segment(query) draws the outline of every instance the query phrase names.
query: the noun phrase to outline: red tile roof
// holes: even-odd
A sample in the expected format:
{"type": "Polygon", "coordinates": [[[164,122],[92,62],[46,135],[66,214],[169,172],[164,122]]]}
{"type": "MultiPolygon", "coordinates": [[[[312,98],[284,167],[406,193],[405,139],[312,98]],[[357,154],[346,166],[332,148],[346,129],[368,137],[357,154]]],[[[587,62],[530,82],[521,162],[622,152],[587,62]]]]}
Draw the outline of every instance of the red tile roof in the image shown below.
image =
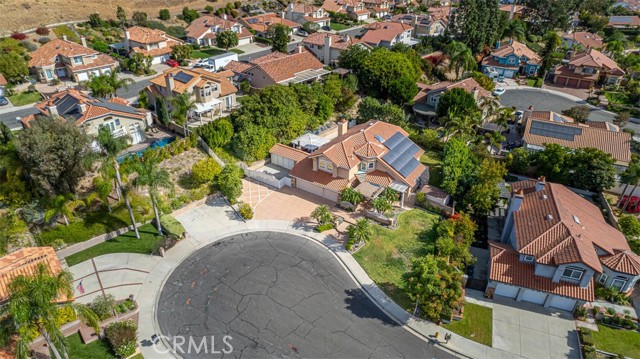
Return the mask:
{"type": "Polygon", "coordinates": [[[301,150],[297,149],[281,144],[275,144],[269,151],[270,154],[276,154],[281,156],[292,160],[298,162],[302,160],[308,156],[308,153],[301,150]]]}
{"type": "MultiPolygon", "coordinates": [[[[242,71],[244,72],[254,68],[259,68],[271,78],[276,84],[286,80],[294,78],[296,74],[304,71],[321,69],[325,66],[309,51],[304,50],[301,52],[295,52],[291,54],[286,54],[278,52],[274,52],[251,61],[250,64],[255,65],[242,71]]],[[[235,63],[231,67],[239,67],[235,63]]],[[[231,69],[226,66],[225,69],[231,69]]]]}
{"type": "Polygon", "coordinates": [[[586,48],[603,48],[604,45],[603,38],[596,34],[588,32],[575,32],[570,34],[566,34],[561,37],[564,39],[571,40],[579,43],[586,48]]]}
{"type": "Polygon", "coordinates": [[[520,262],[518,253],[509,245],[494,242],[490,242],[490,271],[489,279],[495,281],[545,292],[586,301],[592,301],[595,299],[594,292],[594,283],[592,278],[587,287],[583,288],[576,284],[561,281],[554,283],[551,278],[535,275],[535,266],[532,264],[528,264],[520,262]]]}
{"type": "Polygon", "coordinates": [[[590,49],[578,53],[571,57],[569,64],[575,66],[581,66],[592,67],[600,69],[620,75],[624,75],[624,71],[618,66],[616,62],[605,55],[599,51],[594,49],[590,49]]]}
{"type": "Polygon", "coordinates": [[[384,22],[376,22],[369,24],[367,27],[366,25],[367,31],[361,38],[362,41],[371,45],[376,46],[383,41],[387,42],[391,42],[395,37],[401,34],[405,31],[409,30],[413,28],[411,25],[397,22],[390,22],[386,21],[384,22]]]}
{"type": "Polygon", "coordinates": [[[261,33],[266,31],[272,25],[278,24],[282,24],[290,28],[295,28],[301,25],[288,19],[284,19],[278,15],[274,13],[269,13],[251,17],[243,18],[239,20],[243,25],[256,31],[261,33]]]}
{"type": "Polygon", "coordinates": [[[525,56],[530,60],[527,62],[536,63],[540,63],[541,59],[539,55],[529,48],[524,44],[514,40],[509,43],[502,44],[499,48],[494,50],[491,54],[491,56],[504,57],[513,54],[520,58],[525,56]]]}
{"type": "Polygon", "coordinates": [[[536,186],[537,181],[528,181],[511,187],[515,188],[526,189],[523,202],[518,210],[513,214],[517,248],[520,253],[534,256],[537,263],[547,264],[555,266],[571,263],[583,263],[598,272],[603,272],[595,246],[612,255],[618,250],[628,250],[629,246],[623,234],[608,224],[603,217],[598,207],[561,185],[553,183],[546,183],[540,191],[531,190],[536,186]]]}
{"type": "Polygon", "coordinates": [[[478,91],[477,99],[480,99],[484,97],[491,96],[491,92],[485,89],[474,79],[472,77],[456,82],[444,81],[433,84],[428,85],[424,84],[417,84],[420,90],[414,98],[415,102],[425,101],[429,93],[442,90],[447,91],[456,88],[460,88],[464,90],[469,93],[473,94],[474,90],[478,91]]]}
{"type": "MultiPolygon", "coordinates": [[[[224,19],[220,17],[207,15],[208,16],[203,16],[193,21],[186,29],[187,37],[198,39],[207,33],[207,35],[211,34],[213,39],[215,37],[215,30],[219,29],[223,31],[231,30],[238,23],[230,19],[224,19]]],[[[242,30],[238,35],[238,38],[241,39],[253,36],[243,25],[242,30]]]]}
{"type": "Polygon", "coordinates": [[[1,73],[0,75],[0,86],[4,86],[8,83],[4,76],[1,73]]]}
{"type": "Polygon", "coordinates": [[[186,91],[190,91],[194,86],[201,87],[207,82],[214,82],[220,85],[220,96],[224,96],[238,92],[237,88],[228,79],[226,74],[212,73],[201,68],[187,69],[179,67],[175,67],[167,70],[161,75],[149,80],[152,84],[160,88],[166,88],[166,76],[175,75],[181,72],[191,76],[190,81],[186,83],[181,82],[174,79],[174,89],[173,91],[180,94],[186,91]]]}
{"type": "Polygon", "coordinates": [[[167,40],[167,34],[160,30],[154,29],[138,26],[132,26],[134,27],[127,28],[126,31],[129,32],[129,39],[132,41],[144,44],[149,44],[161,42],[167,40]]]}
{"type": "Polygon", "coordinates": [[[354,177],[349,179],[337,177],[335,177],[330,173],[320,170],[313,171],[313,158],[307,157],[296,164],[290,172],[289,175],[293,177],[302,179],[308,181],[336,192],[338,192],[350,185],[356,178],[354,177]]]}
{"type": "Polygon", "coordinates": [[[640,257],[636,254],[629,250],[619,251],[615,255],[607,256],[600,259],[603,265],[617,272],[629,274],[635,276],[640,275],[640,257]]]}
{"type": "Polygon", "coordinates": [[[321,32],[316,32],[304,38],[302,42],[307,46],[310,45],[315,45],[324,46],[326,38],[329,37],[331,38],[331,48],[342,50],[346,50],[349,46],[360,43],[362,42],[358,39],[353,37],[329,33],[321,32]]]}

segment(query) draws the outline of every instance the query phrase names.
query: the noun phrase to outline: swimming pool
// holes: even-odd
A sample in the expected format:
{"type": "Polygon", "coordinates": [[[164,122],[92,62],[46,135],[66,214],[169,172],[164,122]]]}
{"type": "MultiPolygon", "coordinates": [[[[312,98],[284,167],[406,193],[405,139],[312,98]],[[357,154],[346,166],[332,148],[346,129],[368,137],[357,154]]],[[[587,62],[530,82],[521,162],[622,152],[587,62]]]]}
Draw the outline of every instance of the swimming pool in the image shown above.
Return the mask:
{"type": "Polygon", "coordinates": [[[168,137],[156,140],[147,147],[138,151],[128,153],[124,155],[117,157],[117,162],[122,163],[126,159],[134,156],[141,157],[146,150],[152,149],[161,148],[175,141],[177,137],[173,136],[174,137],[168,137]]]}

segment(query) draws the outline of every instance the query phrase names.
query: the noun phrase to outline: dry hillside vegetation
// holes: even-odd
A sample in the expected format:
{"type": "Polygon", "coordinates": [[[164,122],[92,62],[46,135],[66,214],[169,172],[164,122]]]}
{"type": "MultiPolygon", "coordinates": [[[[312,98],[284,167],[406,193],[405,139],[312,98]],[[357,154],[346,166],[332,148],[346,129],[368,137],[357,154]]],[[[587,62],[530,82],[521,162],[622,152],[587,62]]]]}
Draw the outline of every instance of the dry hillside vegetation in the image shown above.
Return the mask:
{"type": "Polygon", "coordinates": [[[160,9],[168,8],[173,15],[180,13],[184,6],[196,9],[202,9],[208,5],[218,8],[234,0],[219,0],[214,3],[203,0],[190,1],[186,0],[151,0],[145,1],[127,0],[0,0],[0,35],[6,35],[14,31],[22,31],[42,25],[78,20],[86,20],[93,13],[99,13],[104,19],[115,18],[115,11],[117,6],[122,6],[127,12],[129,18],[134,11],[143,11],[147,13],[150,19],[156,18],[160,9]]]}

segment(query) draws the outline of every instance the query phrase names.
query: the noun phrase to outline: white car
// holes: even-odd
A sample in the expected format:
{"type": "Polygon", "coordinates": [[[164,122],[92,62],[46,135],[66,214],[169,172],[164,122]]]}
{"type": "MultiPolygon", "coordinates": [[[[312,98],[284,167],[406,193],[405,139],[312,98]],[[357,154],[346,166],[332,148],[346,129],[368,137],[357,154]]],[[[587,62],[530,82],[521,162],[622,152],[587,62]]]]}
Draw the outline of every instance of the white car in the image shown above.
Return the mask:
{"type": "Polygon", "coordinates": [[[297,34],[300,36],[304,37],[309,36],[309,33],[306,31],[302,29],[301,29],[297,31],[297,34]]]}
{"type": "Polygon", "coordinates": [[[500,96],[504,94],[505,93],[505,89],[503,88],[496,88],[493,92],[492,94],[495,96],[500,96]]]}

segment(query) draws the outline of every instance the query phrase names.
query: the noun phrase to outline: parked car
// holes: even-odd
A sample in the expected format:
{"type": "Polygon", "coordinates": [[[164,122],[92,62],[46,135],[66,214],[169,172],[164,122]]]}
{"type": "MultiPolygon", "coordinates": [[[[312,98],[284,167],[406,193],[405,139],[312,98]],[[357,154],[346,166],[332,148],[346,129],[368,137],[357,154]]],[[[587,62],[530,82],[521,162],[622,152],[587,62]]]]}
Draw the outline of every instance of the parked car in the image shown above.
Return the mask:
{"type": "Polygon", "coordinates": [[[209,60],[207,59],[199,59],[194,66],[196,68],[204,67],[209,64],[209,60]]]}
{"type": "Polygon", "coordinates": [[[332,30],[330,26],[323,26],[321,29],[325,31],[330,31],[332,30]]]}
{"type": "Polygon", "coordinates": [[[208,64],[206,64],[200,67],[207,71],[212,72],[216,72],[216,69],[215,65],[207,63],[208,64]]]}
{"type": "Polygon", "coordinates": [[[495,96],[500,96],[504,94],[505,93],[505,89],[503,88],[496,88],[493,92],[492,94],[495,96]]]}
{"type": "Polygon", "coordinates": [[[297,33],[299,36],[303,36],[304,37],[309,36],[309,33],[306,31],[302,29],[299,29],[297,32],[297,33]]]}
{"type": "Polygon", "coordinates": [[[519,110],[517,111],[515,111],[514,115],[516,124],[517,123],[520,122],[524,113],[523,111],[519,110]]]}
{"type": "Polygon", "coordinates": [[[498,78],[498,82],[500,83],[504,83],[505,81],[505,79],[503,75],[499,75],[498,78]]]}
{"type": "Polygon", "coordinates": [[[166,64],[171,67],[177,67],[179,66],[179,62],[173,59],[170,59],[166,61],[166,64]]]}
{"type": "Polygon", "coordinates": [[[392,16],[388,14],[385,15],[381,17],[383,18],[381,19],[386,20],[390,20],[392,16]]]}
{"type": "Polygon", "coordinates": [[[3,96],[0,96],[0,106],[4,106],[9,104],[9,102],[7,98],[3,96]]]}

